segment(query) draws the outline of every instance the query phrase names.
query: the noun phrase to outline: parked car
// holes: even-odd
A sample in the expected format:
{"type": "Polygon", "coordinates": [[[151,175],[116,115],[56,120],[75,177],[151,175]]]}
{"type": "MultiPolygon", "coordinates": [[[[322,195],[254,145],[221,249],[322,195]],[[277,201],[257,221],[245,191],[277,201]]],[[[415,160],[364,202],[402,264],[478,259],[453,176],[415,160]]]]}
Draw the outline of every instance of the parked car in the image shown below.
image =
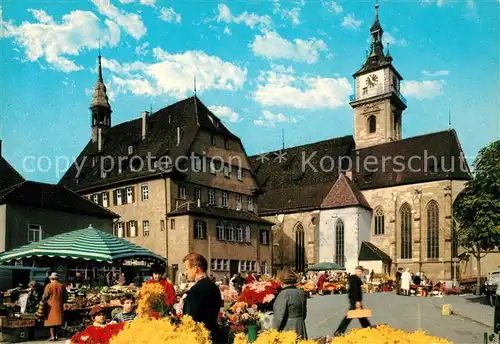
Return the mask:
{"type": "Polygon", "coordinates": [[[485,294],[488,302],[491,306],[495,306],[495,301],[497,296],[496,293],[497,288],[500,283],[500,268],[499,270],[495,270],[488,273],[487,279],[485,285],[485,294]]]}

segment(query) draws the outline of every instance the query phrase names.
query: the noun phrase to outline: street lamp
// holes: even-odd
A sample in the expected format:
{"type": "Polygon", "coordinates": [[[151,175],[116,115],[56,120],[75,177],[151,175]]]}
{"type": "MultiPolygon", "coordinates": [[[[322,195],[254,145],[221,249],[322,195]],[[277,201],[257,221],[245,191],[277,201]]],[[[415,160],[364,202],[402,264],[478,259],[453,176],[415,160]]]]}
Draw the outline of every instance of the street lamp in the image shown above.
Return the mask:
{"type": "Polygon", "coordinates": [[[457,263],[461,260],[457,257],[453,257],[452,259],[454,271],[453,272],[453,288],[457,287],[456,286],[456,282],[457,268],[457,263]]]}

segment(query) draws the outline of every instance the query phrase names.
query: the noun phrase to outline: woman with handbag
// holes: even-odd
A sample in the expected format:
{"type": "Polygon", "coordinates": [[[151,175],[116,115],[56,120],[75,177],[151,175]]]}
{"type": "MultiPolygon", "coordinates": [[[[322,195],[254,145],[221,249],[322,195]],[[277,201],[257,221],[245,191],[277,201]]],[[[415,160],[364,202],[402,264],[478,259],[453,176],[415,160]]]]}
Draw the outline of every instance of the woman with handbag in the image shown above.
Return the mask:
{"type": "Polygon", "coordinates": [[[43,300],[45,301],[45,317],[44,326],[49,327],[51,336],[49,341],[54,341],[58,339],[57,337],[59,328],[64,324],[64,304],[67,299],[67,292],[65,286],[58,281],[58,273],[53,273],[49,276],[50,282],[45,288],[43,296],[43,300]]]}

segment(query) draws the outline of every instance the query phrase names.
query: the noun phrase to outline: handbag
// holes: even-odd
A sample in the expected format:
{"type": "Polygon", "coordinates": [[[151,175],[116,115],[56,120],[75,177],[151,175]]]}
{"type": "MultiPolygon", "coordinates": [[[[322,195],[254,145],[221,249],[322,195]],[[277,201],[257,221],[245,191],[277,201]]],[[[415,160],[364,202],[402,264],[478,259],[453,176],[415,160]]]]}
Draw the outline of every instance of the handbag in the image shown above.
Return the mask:
{"type": "Polygon", "coordinates": [[[36,310],[35,315],[37,318],[44,318],[46,313],[47,306],[47,302],[45,300],[41,300],[38,305],[36,310]]]}
{"type": "Polygon", "coordinates": [[[347,317],[348,319],[352,319],[367,318],[372,316],[372,312],[371,309],[359,308],[358,309],[350,310],[347,313],[347,317]]]}

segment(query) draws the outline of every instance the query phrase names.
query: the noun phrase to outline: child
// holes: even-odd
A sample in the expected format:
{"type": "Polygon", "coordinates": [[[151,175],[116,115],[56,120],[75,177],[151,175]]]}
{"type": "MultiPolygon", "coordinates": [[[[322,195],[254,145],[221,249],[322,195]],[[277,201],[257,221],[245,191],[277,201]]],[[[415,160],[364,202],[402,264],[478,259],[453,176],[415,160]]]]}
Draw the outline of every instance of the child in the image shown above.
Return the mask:
{"type": "Polygon", "coordinates": [[[93,326],[96,327],[102,327],[106,326],[106,310],[100,306],[96,306],[91,309],[90,314],[91,317],[93,321],[93,326]]]}
{"type": "Polygon", "coordinates": [[[134,320],[137,316],[137,315],[134,309],[135,299],[133,295],[129,294],[126,294],[121,298],[122,310],[117,313],[112,319],[112,323],[117,323],[130,322],[134,320]]]}

